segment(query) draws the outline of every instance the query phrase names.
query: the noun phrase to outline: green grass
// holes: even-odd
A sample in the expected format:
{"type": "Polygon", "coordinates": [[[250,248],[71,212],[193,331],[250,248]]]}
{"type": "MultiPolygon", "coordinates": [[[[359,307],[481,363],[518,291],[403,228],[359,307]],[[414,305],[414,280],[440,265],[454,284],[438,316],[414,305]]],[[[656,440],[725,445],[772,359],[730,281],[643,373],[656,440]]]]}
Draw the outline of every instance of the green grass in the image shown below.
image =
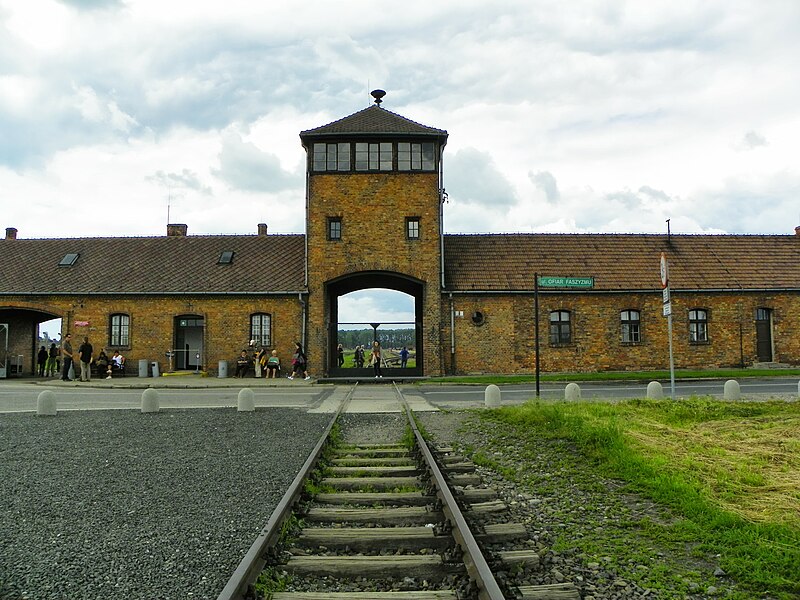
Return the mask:
{"type": "MultiPolygon", "coordinates": [[[[544,382],[599,381],[639,381],[670,380],[670,371],[632,371],[628,372],[555,373],[540,374],[540,381],[544,382]]],[[[703,379],[707,378],[736,379],[751,377],[797,377],[800,373],[800,369],[712,369],[708,370],[675,370],[675,379],[703,379]]],[[[522,374],[518,375],[474,375],[431,378],[424,383],[498,384],[507,384],[535,382],[535,374],[522,374]]]]}
{"type": "MultiPolygon", "coordinates": [[[[714,579],[690,569],[650,562],[647,557],[654,542],[686,553],[696,562],[714,559],[746,591],[730,597],[745,598],[764,593],[785,599],[800,595],[800,403],[730,403],[694,398],[682,402],[636,400],[613,405],[592,403],[529,404],[481,413],[501,431],[495,447],[518,448],[524,460],[537,461],[537,445],[544,439],[573,446],[604,475],[627,481],[626,490],[652,499],[672,515],[662,521],[640,516],[616,524],[632,535],[604,536],[604,527],[591,528],[579,539],[566,536],[555,543],[578,548],[590,562],[602,556],[617,564],[632,579],[654,589],[666,588],[688,594],[696,586],[707,586],[714,579]]],[[[524,465],[515,460],[509,464],[485,452],[478,452],[475,461],[496,468],[510,480],[524,480],[524,465]]],[[[557,483],[551,477],[529,483],[542,494],[557,483]]]]}

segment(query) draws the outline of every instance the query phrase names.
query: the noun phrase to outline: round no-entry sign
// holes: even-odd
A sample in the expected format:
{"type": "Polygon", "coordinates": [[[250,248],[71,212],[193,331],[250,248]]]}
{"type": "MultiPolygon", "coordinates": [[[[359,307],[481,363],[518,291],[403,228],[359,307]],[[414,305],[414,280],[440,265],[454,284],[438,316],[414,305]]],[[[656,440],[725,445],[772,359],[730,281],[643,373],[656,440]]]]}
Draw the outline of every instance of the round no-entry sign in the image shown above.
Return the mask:
{"type": "Polygon", "coordinates": [[[662,288],[667,288],[669,284],[668,262],[666,256],[664,252],[662,252],[660,262],[660,273],[662,288]]]}

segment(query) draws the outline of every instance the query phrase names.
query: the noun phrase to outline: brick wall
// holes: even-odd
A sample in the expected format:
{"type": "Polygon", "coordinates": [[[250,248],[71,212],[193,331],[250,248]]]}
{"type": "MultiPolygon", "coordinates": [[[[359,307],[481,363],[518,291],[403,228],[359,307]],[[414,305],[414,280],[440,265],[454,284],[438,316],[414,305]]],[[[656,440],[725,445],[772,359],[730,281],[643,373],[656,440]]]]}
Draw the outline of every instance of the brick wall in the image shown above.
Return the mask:
{"type": "Polygon", "coordinates": [[[294,349],[294,341],[300,338],[302,309],[297,298],[292,296],[237,297],[233,296],[183,296],[179,297],[127,296],[114,297],[96,296],[84,297],[80,299],[53,296],[33,299],[25,297],[5,298],[3,303],[4,309],[0,314],[0,322],[10,322],[12,326],[12,351],[26,355],[26,373],[31,373],[36,360],[31,341],[38,319],[62,318],[62,333],[73,333],[73,345],[76,349],[86,334],[98,354],[101,348],[112,351],[116,348],[109,345],[109,324],[111,315],[117,313],[129,314],[130,320],[130,346],[119,348],[129,361],[129,369],[134,369],[139,359],[159,362],[161,371],[167,371],[168,361],[165,352],[174,347],[174,317],[191,314],[205,318],[203,363],[209,372],[215,374],[220,360],[233,361],[250,340],[250,315],[254,313],[271,313],[272,342],[282,359],[289,359],[294,349]],[[75,324],[87,321],[88,325],[75,324]]]}
{"type": "Polygon", "coordinates": [[[312,371],[327,364],[327,329],[330,318],[325,285],[332,280],[365,271],[386,271],[412,277],[426,282],[423,298],[424,373],[435,374],[441,373],[440,336],[440,227],[438,177],[437,173],[391,173],[383,174],[361,173],[339,174],[312,174],[309,184],[309,205],[307,219],[309,293],[308,342],[312,371]],[[342,217],[342,240],[328,241],[328,217],[342,217]],[[406,240],[406,217],[420,217],[420,239],[406,240]]]}
{"type": "MultiPolygon", "coordinates": [[[[660,292],[651,294],[540,294],[540,358],[542,372],[565,372],[664,369],[669,367],[667,320],[662,314],[662,300],[660,292]],[[572,342],[564,346],[551,346],[549,339],[549,313],[556,310],[570,311],[572,342]],[[620,310],[637,309],[641,316],[641,343],[623,343],[621,339],[620,310]]],[[[775,294],[689,293],[672,294],[673,322],[673,354],[676,368],[704,368],[748,366],[757,361],[756,347],[755,310],[760,307],[773,309],[774,361],[800,365],[800,295],[796,293],[775,294]],[[689,310],[697,308],[708,310],[709,343],[694,344],[689,341],[689,310]]],[[[529,373],[535,371],[534,304],[533,295],[454,295],[452,309],[464,312],[463,318],[455,318],[455,356],[451,357],[450,299],[445,297],[442,304],[442,340],[448,373],[529,373]],[[483,312],[485,319],[482,325],[475,325],[470,318],[475,311],[483,312]]]]}

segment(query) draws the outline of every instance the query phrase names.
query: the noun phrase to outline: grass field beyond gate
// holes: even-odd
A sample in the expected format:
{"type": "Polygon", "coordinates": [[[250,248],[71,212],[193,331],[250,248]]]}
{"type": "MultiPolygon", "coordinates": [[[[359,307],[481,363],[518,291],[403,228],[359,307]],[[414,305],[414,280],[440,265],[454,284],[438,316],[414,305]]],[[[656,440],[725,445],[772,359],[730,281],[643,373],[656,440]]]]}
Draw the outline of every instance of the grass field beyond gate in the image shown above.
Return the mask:
{"type": "MultiPolygon", "coordinates": [[[[594,403],[531,403],[484,412],[482,418],[503,423],[504,444],[515,444],[535,461],[537,436],[570,440],[600,473],[627,481],[629,489],[654,500],[675,515],[676,522],[660,526],[658,535],[678,543],[691,542],[698,554],[717,557],[722,568],[748,591],[740,598],[753,597],[750,592],[785,598],[800,597],[800,402],[725,402],[693,397],[685,402],[636,400],[616,404],[594,403]]],[[[602,548],[603,541],[585,539],[575,542],[591,553],[593,543],[602,548]]]]}

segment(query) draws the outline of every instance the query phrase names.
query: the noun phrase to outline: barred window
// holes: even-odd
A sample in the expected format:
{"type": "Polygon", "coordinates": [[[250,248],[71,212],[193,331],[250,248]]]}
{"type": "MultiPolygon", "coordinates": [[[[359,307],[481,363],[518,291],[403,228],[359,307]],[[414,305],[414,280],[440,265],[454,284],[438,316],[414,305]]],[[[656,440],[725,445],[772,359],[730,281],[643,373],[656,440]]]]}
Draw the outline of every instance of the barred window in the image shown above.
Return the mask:
{"type": "Polygon", "coordinates": [[[406,217],[406,229],[407,239],[412,240],[419,239],[420,235],[420,217],[406,217]]]}
{"type": "Polygon", "coordinates": [[[264,313],[258,313],[251,315],[250,334],[250,339],[264,347],[271,347],[271,315],[264,313]]]}
{"type": "Polygon", "coordinates": [[[689,335],[691,343],[703,343],[708,342],[708,311],[704,309],[693,309],[689,311],[689,335]]]}
{"type": "Polygon", "coordinates": [[[342,219],[339,217],[328,217],[328,240],[341,240],[342,236],[342,219]]]}
{"type": "Polygon", "coordinates": [[[552,311],[550,314],[550,343],[553,345],[560,345],[569,344],[571,340],[570,315],[570,311],[552,311]]]}
{"type": "Polygon", "coordinates": [[[621,330],[621,338],[623,343],[637,343],[641,341],[640,332],[640,312],[637,310],[625,310],[620,312],[621,330]]]}
{"type": "Polygon", "coordinates": [[[109,335],[109,345],[114,346],[129,347],[129,330],[130,318],[128,314],[119,314],[113,314],[110,316],[109,335]]]}

